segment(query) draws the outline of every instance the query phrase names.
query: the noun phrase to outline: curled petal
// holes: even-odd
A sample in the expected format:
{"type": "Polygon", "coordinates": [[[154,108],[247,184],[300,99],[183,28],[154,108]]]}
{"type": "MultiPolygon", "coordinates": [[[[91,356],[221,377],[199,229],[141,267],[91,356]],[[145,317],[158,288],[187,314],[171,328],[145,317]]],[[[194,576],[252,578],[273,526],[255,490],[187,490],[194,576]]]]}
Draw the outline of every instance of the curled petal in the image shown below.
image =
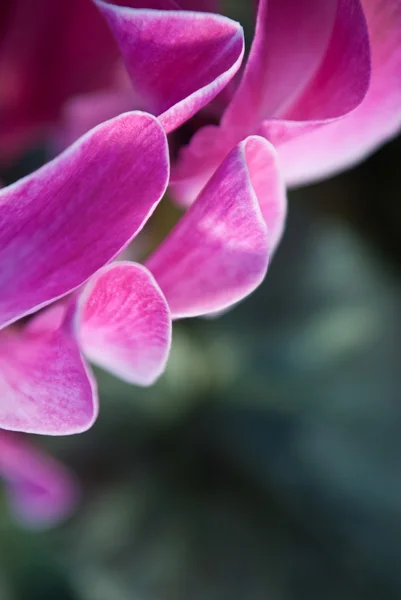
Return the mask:
{"type": "Polygon", "coordinates": [[[363,102],[369,87],[371,70],[369,37],[365,19],[359,0],[306,0],[302,2],[291,0],[260,0],[255,37],[245,71],[239,87],[224,115],[220,126],[198,131],[188,147],[184,148],[172,173],[172,187],[174,195],[181,204],[189,204],[233,146],[249,134],[260,134],[274,144],[287,171],[302,172],[303,163],[319,164],[330,151],[322,146],[312,155],[318,158],[309,160],[309,145],[306,138],[310,133],[329,128],[334,120],[341,120],[345,129],[348,117],[352,119],[353,111],[363,102]]]}
{"type": "Polygon", "coordinates": [[[26,326],[12,326],[0,332],[0,428],[9,430],[50,435],[66,435],[85,431],[92,425],[97,416],[98,408],[96,386],[81,356],[75,333],[72,311],[60,324],[58,319],[44,319],[40,315],[26,326]]]}
{"type": "Polygon", "coordinates": [[[246,129],[247,133],[256,132],[259,124],[266,119],[277,118],[294,121],[311,121],[333,119],[344,115],[360,104],[366,94],[370,79],[370,51],[369,38],[365,19],[359,0],[305,0],[298,2],[291,0],[260,0],[254,41],[241,84],[223,118],[223,124],[229,127],[246,129]]]}
{"type": "Polygon", "coordinates": [[[79,331],[81,346],[85,354],[90,360],[128,382],[143,385],[151,385],[164,370],[171,345],[171,320],[168,305],[159,287],[150,272],[142,265],[126,262],[118,262],[101,269],[88,283],[79,300],[79,331]]]}
{"type": "Polygon", "coordinates": [[[144,10],[111,4],[102,0],[95,0],[99,8],[104,14],[119,45],[135,91],[141,98],[146,110],[158,116],[167,132],[172,131],[183,123],[214,98],[225,86],[239,69],[244,51],[243,32],[239,24],[225,17],[213,14],[171,10],[144,10]]]}
{"type": "Polygon", "coordinates": [[[243,147],[250,180],[258,201],[262,215],[267,227],[267,233],[269,250],[270,256],[274,253],[281,239],[284,230],[287,208],[287,200],[283,182],[280,174],[276,156],[276,152],[273,146],[258,136],[251,136],[244,141],[239,147],[243,147]]]}
{"type": "Polygon", "coordinates": [[[147,262],[148,268],[153,272],[167,299],[173,318],[177,318],[202,315],[222,310],[241,300],[257,287],[266,273],[269,256],[276,246],[282,230],[285,213],[285,192],[279,177],[274,148],[264,139],[256,136],[249,138],[235,148],[225,160],[202,191],[197,199],[170,234],[147,262]]]}
{"type": "Polygon", "coordinates": [[[33,527],[45,527],[53,525],[70,514],[76,504],[78,496],[77,484],[67,469],[49,456],[32,446],[21,436],[0,431],[0,477],[5,481],[7,494],[11,507],[17,518],[27,525],[33,527]]]}
{"type": "Polygon", "coordinates": [[[363,0],[363,6],[369,29],[372,58],[372,78],[367,95],[358,107],[345,118],[313,131],[303,137],[295,137],[280,147],[280,157],[288,184],[306,183],[323,177],[350,166],[364,158],[384,142],[395,135],[401,128],[401,3],[397,0],[363,0]]]}
{"type": "Polygon", "coordinates": [[[163,129],[153,116],[137,112],[124,114],[95,128],[57,158],[27,177],[0,191],[0,277],[2,284],[0,295],[0,325],[3,326],[45,305],[79,286],[98,269],[113,258],[140,230],[164,193],[167,183],[169,170],[167,142],[163,129]]]}

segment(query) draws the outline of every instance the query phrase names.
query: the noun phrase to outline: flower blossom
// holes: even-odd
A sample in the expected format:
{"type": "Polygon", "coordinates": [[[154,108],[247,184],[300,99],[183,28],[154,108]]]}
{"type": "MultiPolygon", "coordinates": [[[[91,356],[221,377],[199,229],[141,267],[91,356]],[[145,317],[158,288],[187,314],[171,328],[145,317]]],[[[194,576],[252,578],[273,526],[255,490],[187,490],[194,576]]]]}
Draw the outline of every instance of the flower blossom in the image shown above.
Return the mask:
{"type": "Polygon", "coordinates": [[[10,507],[16,518],[24,524],[34,528],[51,526],[68,516],[74,508],[78,499],[78,490],[77,485],[72,475],[67,469],[41,451],[34,447],[25,439],[21,435],[0,431],[0,478],[4,482],[6,497],[9,502],[10,507]]]}
{"type": "MultiPolygon", "coordinates": [[[[4,429],[54,435],[62,435],[81,432],[92,425],[97,416],[98,408],[96,385],[85,358],[133,384],[150,385],[164,370],[171,343],[171,320],[213,313],[225,309],[248,295],[264,279],[270,255],[270,241],[267,223],[274,225],[285,201],[284,185],[278,174],[276,152],[264,138],[254,136],[239,145],[230,153],[180,221],[143,265],[134,262],[120,261],[99,268],[84,286],[31,318],[26,325],[12,324],[1,331],[0,346],[0,427],[4,429]]],[[[149,165],[155,168],[150,186],[148,171],[143,175],[146,179],[143,183],[135,169],[140,170],[126,144],[122,149],[125,168],[130,169],[129,178],[121,169],[110,170],[108,185],[115,185],[113,200],[119,229],[114,238],[131,235],[136,219],[146,220],[145,211],[167,185],[162,161],[153,155],[149,165]],[[139,184],[140,200],[135,192],[139,184]],[[128,235],[122,226],[130,228],[128,235]]],[[[74,263],[65,261],[52,274],[53,294],[77,287],[77,277],[84,277],[74,263]]],[[[40,189],[52,196],[53,180],[47,178],[57,162],[60,183],[65,184],[69,169],[61,169],[59,164],[84,144],[80,141],[51,163],[29,177],[44,177],[40,189]]],[[[101,126],[99,130],[112,129],[115,136],[120,128],[131,133],[134,120],[144,128],[147,119],[164,135],[154,118],[142,113],[126,113],[101,126]]],[[[18,298],[42,299],[43,290],[47,290],[47,272],[34,275],[41,285],[34,288],[22,269],[18,288],[25,291],[12,298],[12,308],[16,306],[18,298]]],[[[101,192],[89,166],[84,199],[88,202],[94,193],[99,206],[99,194],[111,195],[105,181],[102,163],[102,174],[96,172],[102,187],[101,192]]],[[[88,231],[104,232],[103,240],[111,240],[113,221],[108,213],[106,221],[100,210],[103,228],[97,223],[88,224],[89,214],[85,220],[88,231]]],[[[78,255],[87,268],[87,252],[92,253],[90,232],[82,232],[83,254],[78,255]]],[[[77,229],[85,213],[67,211],[77,229]]],[[[95,129],[82,139],[85,143],[100,131],[95,129]]],[[[149,126],[143,133],[148,141],[151,132],[149,126]]],[[[32,261],[32,267],[38,268],[40,261],[32,261]]],[[[75,261],[78,247],[73,246],[75,261]]],[[[141,166],[145,159],[142,147],[141,166]]],[[[46,262],[42,260],[43,268],[47,270],[46,262]]],[[[66,243],[70,238],[59,238],[66,243]]],[[[41,251],[46,250],[42,240],[41,251]]]]}
{"type": "MultiPolygon", "coordinates": [[[[169,165],[167,141],[163,129],[154,117],[145,113],[135,112],[122,115],[93,129],[55,159],[21,180],[0,190],[0,270],[2,285],[0,302],[0,429],[57,434],[75,433],[89,427],[96,417],[97,408],[96,385],[81,355],[78,339],[77,320],[72,310],[61,323],[45,318],[46,311],[34,314],[63,297],[68,297],[81,287],[91,276],[117,256],[142,228],[164,194],[169,176],[169,165]]],[[[170,324],[164,298],[159,292],[160,315],[154,306],[155,318],[150,327],[150,335],[163,327],[168,348],[170,324]]]]}
{"type": "Polygon", "coordinates": [[[241,78],[221,116],[219,125],[206,127],[197,132],[187,148],[183,149],[178,165],[172,175],[173,185],[178,198],[185,203],[190,202],[233,144],[250,133],[262,135],[276,147],[285,180],[290,185],[311,182],[353,165],[399,131],[401,120],[401,6],[398,0],[309,0],[302,2],[274,0],[259,0],[255,33],[249,57],[241,78]],[[213,151],[208,150],[213,139],[213,151]]]}
{"type": "MultiPolygon", "coordinates": [[[[132,383],[149,386],[164,370],[171,342],[171,319],[207,314],[224,309],[249,294],[264,279],[270,254],[269,231],[281,217],[285,203],[284,188],[279,175],[275,150],[267,141],[257,136],[250,137],[233,149],[191,207],[144,265],[126,262],[108,263],[121,252],[142,228],[165,192],[169,177],[169,157],[165,129],[155,117],[141,112],[125,113],[94,128],[48,164],[0,192],[0,217],[4,221],[0,239],[0,264],[4,285],[0,301],[0,429],[55,435],[78,433],[92,426],[98,411],[96,385],[85,357],[132,383]],[[19,320],[31,314],[26,324],[19,320]]],[[[184,110],[193,110],[184,96],[184,110]]],[[[174,114],[174,110],[167,109],[167,120],[174,114]]]]}
{"type": "MultiPolygon", "coordinates": [[[[244,49],[242,29],[238,23],[218,15],[191,15],[182,11],[137,11],[135,23],[128,23],[130,43],[134,44],[139,68],[136,74],[143,83],[136,96],[124,72],[120,50],[98,5],[91,0],[39,0],[33,4],[30,0],[3,0],[0,16],[0,162],[14,156],[39,139],[46,140],[52,127],[60,118],[69,98],[95,95],[97,106],[90,109],[85,127],[73,138],[69,134],[69,142],[74,141],[83,133],[103,121],[133,109],[143,109],[156,115],[171,128],[178,126],[218,94],[240,67],[244,49]],[[174,80],[173,69],[181,73],[182,78],[179,87],[174,80]],[[122,93],[129,89],[129,98],[122,93]]],[[[164,0],[152,0],[150,8],[163,8],[164,0]]],[[[175,2],[167,0],[167,7],[174,8],[175,2]]],[[[132,1],[132,5],[141,7],[141,3],[132,1]]]]}
{"type": "Polygon", "coordinates": [[[0,268],[4,287],[0,299],[0,429],[55,435],[73,434],[86,430],[97,419],[98,403],[96,386],[87,359],[130,382],[148,386],[163,372],[170,348],[172,319],[213,313],[226,308],[247,295],[262,281],[268,265],[272,238],[285,211],[285,195],[273,146],[261,137],[251,135],[232,149],[188,211],[144,265],[126,262],[111,263],[143,227],[164,194],[169,180],[169,154],[166,134],[180,126],[217,95],[239,68],[243,53],[243,38],[241,26],[220,15],[193,15],[184,11],[135,11],[135,28],[131,21],[132,9],[118,13],[118,24],[127,26],[130,45],[134,34],[141,86],[137,93],[158,118],[143,112],[125,112],[91,129],[48,164],[0,192],[0,217],[3,223],[0,239],[0,268]],[[171,86],[171,68],[178,65],[184,77],[180,87],[171,86]],[[168,44],[155,44],[155,35],[168,44]]]}
{"type": "MultiPolygon", "coordinates": [[[[399,131],[401,122],[401,8],[399,0],[266,0],[258,0],[255,33],[248,58],[239,76],[231,82],[202,119],[207,124],[197,130],[172,166],[170,188],[177,200],[184,205],[190,204],[231,149],[250,135],[262,135],[275,146],[286,183],[291,186],[311,182],[337,172],[358,162],[399,131]]],[[[126,0],[123,6],[116,0],[96,0],[96,4],[105,17],[120,48],[132,86],[117,86],[107,94],[91,93],[72,99],[65,109],[66,135],[76,135],[75,128],[80,133],[103,118],[115,115],[119,104],[132,107],[138,101],[141,108],[159,116],[164,95],[154,83],[151,69],[144,73],[143,64],[152,64],[152,54],[142,54],[143,22],[147,22],[146,39],[151,47],[163,48],[174,43],[175,29],[158,25],[162,22],[167,24],[186,14],[189,23],[205,16],[204,10],[218,11],[223,3],[216,0],[157,0],[126,0]]],[[[157,80],[168,80],[170,93],[177,93],[188,79],[188,68],[172,67],[167,59],[157,63],[157,80]]],[[[177,120],[163,123],[169,133],[179,124],[177,120]]]]}
{"type": "MultiPolygon", "coordinates": [[[[110,2],[95,0],[93,18],[103,17],[114,37],[107,37],[104,77],[87,86],[85,76],[78,87],[63,86],[34,104],[27,117],[21,107],[28,106],[25,91],[9,127],[0,132],[0,139],[14,139],[15,147],[23,147],[33,131],[64,114],[67,150],[33,174],[0,191],[0,267],[3,285],[0,297],[0,429],[59,435],[82,432],[93,424],[98,411],[96,387],[87,359],[132,383],[148,386],[165,368],[171,340],[171,320],[218,312],[241,300],[261,283],[271,257],[282,235],[286,209],[284,182],[296,183],[316,178],[356,161],[398,130],[400,118],[400,6],[395,0],[304,0],[259,0],[255,36],[241,79],[217,98],[239,70],[244,52],[242,27],[222,15],[195,11],[197,2],[166,0],[110,2]],[[191,207],[144,265],[124,262],[111,263],[144,226],[164,194],[168,183],[178,200],[191,207]],[[170,169],[167,133],[174,143],[174,132],[215,99],[225,106],[218,123],[199,128],[170,169]],[[134,107],[147,112],[127,112],[134,107]],[[26,324],[19,320],[33,314],[26,324]]],[[[69,37],[55,59],[56,69],[68,57],[69,37]]],[[[0,108],[7,117],[13,104],[0,92],[0,108]]],[[[32,90],[32,82],[28,76],[26,87],[17,85],[16,90],[32,90]]],[[[213,1],[201,4],[210,11],[213,1]]],[[[0,76],[5,76],[0,57],[0,76]]],[[[39,35],[35,25],[32,40],[39,35]]],[[[75,0],[78,12],[81,0],[75,0]]]]}

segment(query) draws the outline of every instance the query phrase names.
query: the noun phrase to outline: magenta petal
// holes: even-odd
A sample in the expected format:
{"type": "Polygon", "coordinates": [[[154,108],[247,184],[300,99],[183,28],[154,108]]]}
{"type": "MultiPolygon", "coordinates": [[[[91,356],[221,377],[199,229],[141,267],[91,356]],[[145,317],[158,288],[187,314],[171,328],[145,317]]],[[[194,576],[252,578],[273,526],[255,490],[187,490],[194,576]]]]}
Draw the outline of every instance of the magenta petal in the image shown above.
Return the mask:
{"type": "Polygon", "coordinates": [[[274,118],[299,121],[322,120],[337,118],[354,109],[363,99],[368,89],[370,76],[370,51],[367,27],[359,0],[304,0],[300,2],[292,0],[260,0],[256,30],[251,52],[241,84],[223,118],[223,125],[233,128],[240,128],[248,133],[255,133],[262,120],[274,118]]]}
{"type": "Polygon", "coordinates": [[[237,132],[214,125],[208,125],[198,130],[190,141],[189,145],[181,148],[177,162],[171,166],[171,175],[169,188],[175,201],[183,206],[190,206],[204,186],[230,151],[237,143],[237,132]]]}
{"type": "Polygon", "coordinates": [[[215,97],[224,87],[238,70],[242,59],[244,48],[242,28],[239,24],[225,17],[211,14],[170,10],[165,11],[136,9],[112,5],[101,0],[95,0],[108,22],[121,50],[136,93],[141,97],[148,111],[158,116],[168,133],[183,123],[215,97]]]}
{"type": "Polygon", "coordinates": [[[165,133],[155,117],[139,112],[124,114],[95,128],[57,158],[29,176],[0,191],[0,272],[2,285],[0,293],[0,325],[4,325],[42,306],[76,288],[98,269],[113,258],[138,233],[166,190],[169,171],[168,147],[165,133]]]}
{"type": "MultiPolygon", "coordinates": [[[[255,95],[255,82],[263,71],[264,59],[260,48],[266,48],[264,42],[268,43],[268,38],[264,39],[263,28],[258,29],[251,56],[240,88],[223,119],[223,124],[227,130],[256,122],[256,118],[242,120],[246,105],[252,115],[258,113],[260,126],[257,132],[273,143],[278,150],[281,164],[284,169],[287,182],[302,182],[310,179],[309,166],[312,172],[321,172],[322,166],[334,159],[342,163],[343,147],[331,149],[329,140],[324,137],[324,132],[340,126],[340,130],[353,132],[343,143],[345,147],[354,145],[352,137],[357,133],[351,126],[355,113],[361,109],[371,93],[374,80],[374,70],[371,63],[373,45],[370,39],[365,16],[359,0],[336,0],[336,12],[330,39],[319,66],[314,74],[288,103],[280,108],[276,114],[267,114],[263,103],[255,95]],[[314,142],[315,136],[326,141],[319,143],[314,142]]],[[[394,105],[394,93],[391,101],[385,100],[383,95],[377,95],[374,102],[378,107],[377,119],[386,104],[394,105]]],[[[394,85],[396,68],[387,73],[393,83],[388,84],[390,89],[399,88],[399,84],[394,85]]],[[[395,46],[395,37],[386,48],[395,46]]],[[[387,29],[383,26],[382,35],[387,37],[387,29]]],[[[387,1],[375,0],[383,6],[387,1]]],[[[356,125],[363,129],[365,125],[360,122],[356,125]]],[[[323,8],[331,3],[319,3],[323,8]]],[[[375,130],[382,130],[382,123],[375,130]]],[[[394,119],[394,107],[390,114],[394,119]]],[[[382,65],[384,56],[379,58],[382,65]]],[[[307,3],[299,3],[303,8],[307,3]]],[[[399,76],[399,63],[396,58],[399,76]]],[[[370,114],[367,119],[375,117],[370,114]]]]}
{"type": "Polygon", "coordinates": [[[359,106],[344,119],[313,131],[305,136],[290,141],[280,147],[280,156],[288,183],[293,184],[305,183],[328,175],[350,166],[366,156],[398,132],[401,126],[401,3],[397,0],[363,0],[363,6],[368,25],[371,43],[372,65],[371,83],[367,95],[359,106]]]}
{"type": "Polygon", "coordinates": [[[282,230],[285,216],[285,192],[278,174],[275,149],[261,137],[250,137],[234,149],[225,160],[175,228],[147,262],[148,268],[153,272],[165,295],[174,318],[202,315],[224,309],[241,300],[257,287],[266,273],[269,255],[276,245],[282,230]]]}
{"type": "Polygon", "coordinates": [[[309,162],[309,146],[303,147],[303,137],[322,127],[329,128],[329,120],[352,116],[352,112],[364,99],[370,82],[370,52],[368,32],[359,0],[305,0],[301,2],[294,0],[260,0],[255,38],[241,83],[225,113],[219,127],[211,127],[198,131],[188,147],[184,148],[172,173],[172,189],[177,200],[183,204],[189,204],[233,146],[247,135],[254,134],[262,135],[276,146],[288,172],[302,173],[304,163],[313,165],[325,160],[325,147],[320,148],[309,162]]]}
{"type": "Polygon", "coordinates": [[[50,435],[66,435],[85,431],[93,424],[98,412],[96,389],[94,381],[81,356],[75,333],[72,310],[59,326],[56,319],[53,325],[50,319],[44,319],[40,315],[26,326],[12,326],[0,332],[0,427],[3,429],[50,435]]]}
{"type": "Polygon", "coordinates": [[[29,444],[22,436],[0,431],[0,476],[5,482],[10,505],[17,518],[27,525],[33,527],[43,527],[53,525],[70,514],[76,504],[78,496],[78,490],[75,480],[66,468],[53,459],[29,444]]]}
{"type": "Polygon", "coordinates": [[[81,345],[85,354],[90,360],[128,382],[143,385],[151,385],[164,370],[171,345],[171,320],[168,305],[159,287],[150,272],[142,265],[126,262],[118,262],[104,268],[91,278],[79,300],[79,328],[81,345]]]}

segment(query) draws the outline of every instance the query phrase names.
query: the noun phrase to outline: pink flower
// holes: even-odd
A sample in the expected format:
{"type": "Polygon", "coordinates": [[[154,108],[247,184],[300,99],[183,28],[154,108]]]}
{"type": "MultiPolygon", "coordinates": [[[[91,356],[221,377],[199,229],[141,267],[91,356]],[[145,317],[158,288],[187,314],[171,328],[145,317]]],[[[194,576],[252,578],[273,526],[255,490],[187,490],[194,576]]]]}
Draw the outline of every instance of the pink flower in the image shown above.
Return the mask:
{"type": "MultiPolygon", "coordinates": [[[[101,268],[74,294],[35,316],[24,326],[11,326],[0,332],[0,426],[4,429],[54,435],[77,433],[89,428],[96,418],[98,409],[96,388],[89,366],[81,355],[129,382],[148,386],[163,372],[171,344],[171,319],[215,313],[239,301],[256,288],[265,276],[272,245],[281,228],[285,206],[284,188],[279,176],[275,150],[265,139],[255,136],[238,145],[224,161],[192,206],[145,264],[118,262],[101,268]]],[[[114,185],[114,202],[119,235],[127,238],[126,227],[131,232],[137,218],[144,219],[142,209],[159,189],[167,184],[160,163],[152,176],[152,184],[145,180],[142,185],[135,167],[134,155],[128,151],[128,146],[122,145],[118,156],[110,149],[117,164],[124,155],[124,168],[109,169],[108,178],[101,176],[105,194],[111,194],[110,186],[114,185]],[[135,191],[138,187],[142,192],[139,199],[135,191]]],[[[112,241],[113,217],[105,211],[99,211],[105,228],[85,220],[89,232],[82,232],[82,240],[87,240],[93,227],[112,241]]],[[[152,117],[129,112],[105,124],[102,128],[117,128],[135,119],[156,124],[152,117]]],[[[71,275],[71,264],[53,274],[57,283],[61,277],[65,292],[71,275]]],[[[78,230],[83,216],[76,210],[67,212],[78,230]]],[[[97,197],[103,192],[93,179],[86,183],[97,197]]],[[[23,298],[35,292],[22,277],[25,292],[23,298]]],[[[48,179],[41,184],[50,194],[53,181],[48,179]]],[[[147,140],[153,131],[148,126],[143,133],[147,140]]],[[[72,153],[71,149],[57,160],[62,161],[72,153]]],[[[68,170],[58,170],[69,178],[68,170]]],[[[84,247],[85,255],[93,249],[84,247]]],[[[142,151],[141,162],[146,159],[142,151]]]]}
{"type": "Polygon", "coordinates": [[[96,388],[89,366],[80,353],[130,382],[145,385],[152,383],[164,370],[171,342],[171,318],[200,315],[221,310],[242,299],[260,283],[266,272],[270,250],[281,230],[285,208],[285,197],[273,147],[260,137],[251,137],[234,148],[191,208],[144,266],[123,262],[104,266],[123,249],[142,227],[155,208],[167,187],[169,162],[166,136],[160,123],[147,113],[125,113],[93,129],[56,159],[22,180],[0,191],[0,215],[3,225],[0,234],[0,269],[3,285],[0,303],[0,427],[4,429],[54,435],[79,433],[92,425],[99,411],[96,388]],[[24,325],[17,321],[68,294],[67,299],[34,316],[24,325]]]}
{"type": "Polygon", "coordinates": [[[261,134],[276,147],[286,182],[292,185],[313,181],[353,165],[399,131],[401,120],[401,6],[398,0],[308,0],[301,2],[290,0],[259,0],[255,35],[250,54],[240,82],[222,115],[219,125],[206,127],[199,131],[180,155],[180,159],[172,174],[172,186],[177,197],[184,203],[190,202],[235,142],[251,134],[261,134]]]}
{"type": "Polygon", "coordinates": [[[36,528],[50,526],[67,517],[75,507],[78,497],[78,488],[74,479],[67,469],[56,461],[34,447],[20,435],[12,434],[0,430],[0,477],[5,485],[6,495],[9,501],[10,507],[17,519],[25,525],[36,528]]]}
{"type": "MultiPolygon", "coordinates": [[[[33,4],[30,0],[5,0],[1,7],[0,42],[0,162],[11,158],[39,137],[49,137],[50,127],[59,121],[63,107],[69,98],[96,92],[95,115],[89,114],[85,126],[73,137],[69,136],[68,143],[99,123],[128,110],[145,108],[162,119],[166,126],[172,128],[183,122],[218,94],[239,68],[243,52],[242,28],[236,23],[218,15],[191,15],[183,12],[137,11],[135,23],[128,22],[129,30],[124,32],[124,8],[116,8],[121,29],[118,42],[122,44],[127,36],[131,50],[135,51],[137,69],[130,74],[142,80],[136,97],[130,88],[129,99],[126,93],[127,85],[120,58],[119,48],[110,31],[102,14],[107,8],[88,0],[39,0],[33,4]],[[181,82],[177,86],[172,69],[181,73],[181,82]]],[[[152,0],[151,8],[163,8],[164,0],[152,0]]],[[[167,0],[168,8],[175,7],[174,1],[167,0]]],[[[142,3],[132,1],[134,6],[142,3]]]]}
{"type": "MultiPolygon", "coordinates": [[[[166,136],[161,126],[152,115],[136,112],[122,115],[95,128],[50,163],[12,185],[0,190],[0,275],[2,286],[0,297],[0,428],[39,433],[65,434],[86,430],[94,421],[97,411],[96,389],[91,375],[82,358],[77,340],[77,327],[72,313],[61,323],[42,323],[42,313],[21,325],[20,319],[73,292],[118,254],[142,228],[165,192],[169,175],[169,162],[166,136]]],[[[149,325],[149,336],[159,335],[160,323],[164,325],[166,352],[168,351],[170,324],[164,299],[155,287],[160,299],[161,311],[149,325]]]]}
{"type": "Polygon", "coordinates": [[[169,160],[166,133],[172,133],[219,94],[239,69],[243,52],[242,30],[235,22],[215,14],[178,10],[174,0],[155,0],[148,6],[129,0],[131,7],[95,0],[118,44],[132,87],[125,80],[68,104],[70,126],[79,111],[82,117],[71,137],[135,102],[158,118],[140,112],[124,113],[96,127],[47,166],[0,192],[0,266],[3,281],[0,305],[0,428],[55,435],[77,433],[90,427],[98,413],[96,389],[86,358],[132,383],[149,386],[164,370],[171,342],[171,319],[216,313],[241,300],[260,284],[283,230],[286,207],[283,180],[294,183],[319,177],[357,160],[399,129],[400,116],[400,5],[394,0],[308,0],[263,0],[259,1],[255,38],[239,85],[217,100],[225,106],[218,125],[210,124],[198,130],[173,166],[171,186],[178,198],[191,207],[145,265],[123,262],[108,264],[140,231],[162,197],[169,180],[169,160]],[[22,326],[15,321],[61,299],[22,326]]]}
{"type": "Polygon", "coordinates": [[[96,385],[85,357],[132,383],[149,386],[164,370],[171,342],[171,319],[213,313],[236,303],[256,288],[266,273],[269,257],[281,234],[285,212],[285,196],[273,146],[261,137],[251,136],[234,146],[190,209],[145,265],[122,262],[109,264],[141,230],[165,192],[169,177],[169,159],[166,135],[214,98],[238,69],[244,51],[241,27],[224,17],[186,12],[121,9],[98,2],[119,34],[119,45],[124,55],[134,50],[141,59],[129,67],[130,77],[138,79],[137,95],[159,118],[140,112],[125,113],[90,130],[57,158],[29,176],[0,191],[0,270],[3,285],[0,303],[0,429],[55,435],[83,432],[94,423],[98,410],[96,385]],[[183,76],[180,86],[173,85],[177,67],[183,76]],[[52,304],[23,324],[18,320],[52,304]]]}
{"type": "MultiPolygon", "coordinates": [[[[401,120],[401,8],[398,0],[264,0],[258,2],[255,34],[249,56],[241,77],[229,86],[204,116],[211,124],[200,128],[182,151],[172,169],[171,188],[176,198],[183,204],[189,204],[232,148],[250,135],[262,135],[276,147],[286,182],[291,185],[313,181],[353,165],[399,131],[401,120]],[[220,124],[214,123],[217,114],[220,124]]],[[[174,21],[186,14],[188,25],[208,15],[191,11],[219,9],[222,3],[215,1],[190,0],[128,1],[122,9],[117,1],[95,0],[104,15],[120,48],[136,95],[117,87],[108,95],[91,94],[71,101],[65,109],[66,132],[74,136],[74,123],[80,133],[85,129],[87,116],[91,126],[105,114],[110,117],[118,108],[118,103],[140,102],[142,108],[160,116],[168,133],[190,116],[179,102],[167,117],[163,112],[163,101],[171,99],[197,71],[177,63],[176,68],[166,55],[162,61],[155,57],[157,77],[152,69],[144,69],[145,61],[138,60],[145,39],[163,52],[180,37],[173,27],[174,21]],[[164,93],[163,85],[155,85],[159,80],[168,85],[169,94],[164,93]],[[163,21],[165,28],[156,24],[163,21]]],[[[188,43],[188,49],[197,45],[188,43]]]]}

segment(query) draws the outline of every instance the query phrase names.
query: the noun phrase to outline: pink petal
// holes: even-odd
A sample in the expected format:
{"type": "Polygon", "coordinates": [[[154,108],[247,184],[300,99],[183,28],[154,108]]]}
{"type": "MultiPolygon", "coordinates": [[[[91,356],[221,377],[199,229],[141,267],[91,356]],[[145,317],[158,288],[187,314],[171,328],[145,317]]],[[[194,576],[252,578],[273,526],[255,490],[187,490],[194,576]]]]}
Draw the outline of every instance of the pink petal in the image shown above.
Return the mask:
{"type": "Polygon", "coordinates": [[[0,190],[0,270],[2,285],[0,296],[0,322],[2,326],[45,305],[82,284],[89,276],[115,256],[140,230],[164,193],[168,178],[168,149],[164,131],[154,117],[143,113],[127,113],[94,129],[56,159],[17,183],[0,190]]]}
{"type": "Polygon", "coordinates": [[[289,184],[305,183],[328,175],[348,167],[364,158],[384,142],[395,135],[400,130],[401,122],[401,3],[397,0],[362,0],[370,35],[372,59],[372,73],[371,82],[367,95],[358,107],[345,118],[315,131],[305,136],[288,142],[280,148],[280,157],[289,184]]]}
{"type": "Polygon", "coordinates": [[[164,370],[171,345],[171,321],[169,309],[163,294],[150,272],[142,265],[126,262],[118,262],[104,268],[91,278],[79,300],[79,328],[81,345],[85,354],[90,360],[128,382],[140,385],[151,385],[164,370]]]}
{"type": "Polygon", "coordinates": [[[53,525],[70,514],[76,505],[78,494],[76,482],[67,469],[49,456],[30,445],[27,440],[21,436],[0,431],[0,476],[6,483],[11,508],[19,520],[31,527],[41,527],[53,525]]]}
{"type": "Polygon", "coordinates": [[[241,63],[244,49],[242,29],[239,24],[225,17],[210,14],[170,10],[164,11],[142,10],[112,5],[101,0],[95,2],[106,18],[119,45],[135,90],[142,98],[148,111],[158,116],[168,133],[183,123],[214,98],[224,87],[237,71],[241,63]]]}
{"type": "MultiPolygon", "coordinates": [[[[250,55],[241,84],[223,117],[220,127],[211,127],[205,131],[199,131],[188,148],[183,150],[178,165],[172,172],[173,192],[182,203],[190,203],[196,193],[204,184],[233,145],[248,135],[258,133],[276,145],[281,158],[281,148],[295,138],[300,138],[297,150],[307,156],[307,151],[301,149],[302,136],[348,114],[362,102],[370,84],[370,54],[368,33],[363,13],[358,0],[307,0],[303,2],[292,0],[260,0],[256,32],[250,55]]],[[[290,167],[298,160],[294,151],[288,161],[290,167]]]]}
{"type": "Polygon", "coordinates": [[[58,117],[59,111],[66,99],[75,94],[84,93],[100,89],[109,84],[118,56],[117,46],[101,16],[90,0],[2,0],[2,17],[0,39],[0,157],[5,159],[10,152],[22,151],[24,145],[33,141],[31,136],[43,134],[43,128],[58,117]]]}
{"type": "Polygon", "coordinates": [[[358,0],[304,0],[300,2],[292,0],[260,0],[256,30],[251,52],[241,84],[223,119],[223,123],[228,127],[245,128],[247,132],[254,131],[263,120],[280,117],[288,120],[305,121],[337,118],[354,109],[363,99],[368,89],[370,77],[370,53],[368,33],[362,9],[358,0]]]}
{"type": "Polygon", "coordinates": [[[249,131],[255,131],[262,120],[282,114],[284,106],[288,105],[307,85],[319,66],[330,38],[336,11],[337,0],[304,0],[300,2],[292,0],[260,0],[255,35],[243,78],[238,90],[225,116],[225,120],[228,126],[241,127],[249,131]]]}
{"type": "Polygon", "coordinates": [[[69,316],[58,326],[39,317],[37,322],[33,321],[26,326],[12,326],[0,332],[0,427],[3,429],[50,435],[64,435],[82,432],[88,429],[96,418],[98,410],[95,384],[81,356],[77,342],[71,310],[69,316]]]}
{"type": "Polygon", "coordinates": [[[223,129],[219,126],[209,125],[198,130],[190,141],[189,145],[181,149],[177,163],[172,165],[169,188],[174,199],[177,203],[186,206],[191,205],[215,171],[231,150],[239,141],[236,130],[223,129]]]}
{"type": "Polygon", "coordinates": [[[222,310],[241,300],[257,287],[266,273],[269,255],[274,250],[282,231],[285,214],[285,193],[278,174],[275,151],[268,142],[258,137],[251,137],[234,149],[213,176],[194,203],[175,228],[147,262],[147,266],[154,274],[166,297],[174,318],[197,316],[222,310]]]}

